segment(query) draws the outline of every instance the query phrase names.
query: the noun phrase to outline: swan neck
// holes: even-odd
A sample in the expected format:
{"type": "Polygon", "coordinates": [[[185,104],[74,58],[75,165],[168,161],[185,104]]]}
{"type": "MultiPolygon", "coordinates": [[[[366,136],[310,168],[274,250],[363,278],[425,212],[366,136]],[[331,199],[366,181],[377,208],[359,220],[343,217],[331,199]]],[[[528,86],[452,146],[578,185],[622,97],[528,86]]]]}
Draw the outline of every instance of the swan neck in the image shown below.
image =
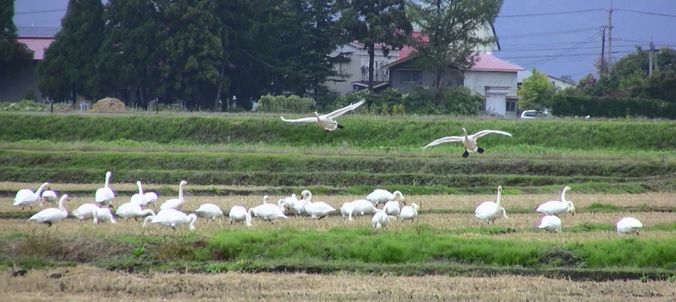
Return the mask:
{"type": "Polygon", "coordinates": [[[107,188],[108,188],[109,184],[110,177],[110,173],[107,173],[105,178],[105,182],[104,187],[107,188]]]}
{"type": "Polygon", "coordinates": [[[156,215],[154,211],[151,209],[144,209],[141,213],[145,215],[146,214],[151,214],[149,215],[154,216],[156,215]]]}
{"type": "Polygon", "coordinates": [[[47,185],[46,183],[43,183],[38,189],[35,194],[37,194],[39,198],[40,197],[42,192],[47,185]]]}
{"type": "Polygon", "coordinates": [[[189,216],[188,214],[188,218],[190,222],[189,230],[195,230],[195,226],[194,225],[197,219],[197,216],[194,214],[190,214],[189,216]]]}
{"type": "Polygon", "coordinates": [[[179,185],[178,199],[182,201],[183,199],[183,185],[182,183],[180,184],[179,185]]]}
{"type": "Polygon", "coordinates": [[[137,186],[139,191],[139,194],[142,195],[144,194],[143,191],[141,182],[137,182],[137,186]]]}
{"type": "Polygon", "coordinates": [[[499,207],[501,204],[501,190],[498,190],[497,196],[496,199],[496,203],[499,207]]]}
{"type": "Polygon", "coordinates": [[[59,204],[58,205],[60,210],[64,211],[68,211],[67,210],[65,207],[65,199],[67,199],[63,197],[59,200],[59,204]]]}

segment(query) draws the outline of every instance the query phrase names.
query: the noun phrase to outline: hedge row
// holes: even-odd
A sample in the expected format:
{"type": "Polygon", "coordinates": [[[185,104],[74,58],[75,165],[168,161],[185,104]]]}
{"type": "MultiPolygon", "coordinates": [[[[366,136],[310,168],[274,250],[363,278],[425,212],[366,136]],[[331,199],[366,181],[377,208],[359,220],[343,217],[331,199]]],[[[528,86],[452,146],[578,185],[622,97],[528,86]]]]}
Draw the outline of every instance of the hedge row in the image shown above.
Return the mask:
{"type": "Polygon", "coordinates": [[[616,118],[631,117],[665,118],[670,119],[676,119],[676,103],[667,102],[660,100],[648,99],[626,98],[591,97],[585,96],[557,96],[554,101],[552,110],[555,115],[560,116],[584,116],[616,118]]]}

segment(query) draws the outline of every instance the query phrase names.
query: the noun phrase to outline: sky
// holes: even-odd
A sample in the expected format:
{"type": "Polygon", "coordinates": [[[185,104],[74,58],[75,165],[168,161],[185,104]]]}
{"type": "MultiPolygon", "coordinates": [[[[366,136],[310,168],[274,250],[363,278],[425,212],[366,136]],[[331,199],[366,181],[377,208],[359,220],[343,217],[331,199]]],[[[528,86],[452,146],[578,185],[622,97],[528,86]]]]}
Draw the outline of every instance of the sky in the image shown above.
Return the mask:
{"type": "MultiPolygon", "coordinates": [[[[594,64],[600,57],[602,36],[601,27],[608,24],[608,11],[612,4],[614,9],[612,15],[612,57],[615,61],[633,51],[637,45],[647,50],[651,38],[655,43],[657,48],[667,47],[676,48],[676,0],[504,0],[503,5],[494,25],[501,48],[494,55],[528,69],[534,68],[554,76],[569,76],[577,80],[590,73],[596,73],[594,64]]],[[[60,20],[65,13],[68,0],[15,0],[15,22],[16,26],[60,26],[60,20]]]]}

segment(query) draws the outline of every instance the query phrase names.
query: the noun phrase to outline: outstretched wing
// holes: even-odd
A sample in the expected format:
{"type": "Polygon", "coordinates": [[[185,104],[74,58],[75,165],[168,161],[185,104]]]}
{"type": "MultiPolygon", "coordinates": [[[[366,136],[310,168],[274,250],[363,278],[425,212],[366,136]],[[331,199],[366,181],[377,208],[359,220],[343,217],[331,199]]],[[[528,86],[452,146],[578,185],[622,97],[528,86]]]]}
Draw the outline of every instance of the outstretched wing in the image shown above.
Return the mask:
{"type": "Polygon", "coordinates": [[[502,131],[496,130],[482,130],[472,135],[473,138],[476,139],[484,136],[490,134],[499,134],[509,136],[511,137],[512,136],[510,133],[502,131]]]}
{"type": "Polygon", "coordinates": [[[281,120],[286,122],[293,123],[310,123],[317,122],[317,118],[315,117],[310,117],[295,119],[285,119],[284,117],[280,116],[281,120]]]}
{"type": "Polygon", "coordinates": [[[429,147],[435,146],[440,144],[452,142],[462,142],[464,138],[465,137],[459,136],[446,136],[448,137],[443,137],[436,140],[426,145],[424,148],[425,149],[429,147]]]}
{"type": "Polygon", "coordinates": [[[325,115],[327,117],[334,119],[344,114],[357,108],[363,104],[365,103],[365,99],[362,99],[361,101],[336,110],[332,112],[325,115]]]}

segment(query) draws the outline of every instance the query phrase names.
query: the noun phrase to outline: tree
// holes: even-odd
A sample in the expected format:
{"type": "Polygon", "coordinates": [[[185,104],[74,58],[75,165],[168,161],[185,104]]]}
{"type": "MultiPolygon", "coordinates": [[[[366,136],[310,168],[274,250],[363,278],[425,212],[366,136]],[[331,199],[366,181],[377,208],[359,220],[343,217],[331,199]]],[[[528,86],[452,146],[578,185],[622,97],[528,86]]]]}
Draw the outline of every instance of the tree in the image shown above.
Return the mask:
{"type": "Polygon", "coordinates": [[[545,74],[533,69],[532,75],[524,80],[523,83],[518,92],[519,98],[519,107],[523,109],[541,109],[551,106],[552,99],[556,91],[554,86],[545,74]]]}
{"type": "Polygon", "coordinates": [[[105,13],[105,37],[99,50],[97,63],[100,68],[99,74],[110,93],[121,92],[123,100],[129,105],[131,99],[136,99],[141,106],[146,107],[150,99],[159,97],[160,75],[159,67],[163,60],[163,50],[160,46],[166,37],[158,6],[151,2],[143,0],[110,0],[106,6],[105,13]]]}
{"type": "Polygon", "coordinates": [[[389,52],[390,48],[401,47],[406,43],[412,30],[412,26],[406,14],[406,0],[338,0],[337,5],[339,9],[339,26],[342,31],[342,36],[348,41],[356,40],[363,44],[369,55],[369,59],[368,74],[369,74],[368,87],[369,91],[373,91],[373,83],[375,46],[378,42],[382,44],[382,50],[385,57],[389,52]]]}
{"type": "Polygon", "coordinates": [[[492,36],[481,36],[480,31],[493,23],[502,4],[502,0],[421,0],[411,6],[411,14],[413,21],[421,26],[421,35],[415,36],[412,41],[419,54],[421,65],[434,71],[435,75],[435,86],[440,94],[443,87],[443,75],[452,68],[462,69],[471,67],[476,60],[476,52],[479,47],[487,45],[496,41],[492,36]]]}
{"type": "Polygon", "coordinates": [[[13,73],[31,62],[33,55],[31,51],[23,44],[17,42],[17,30],[13,22],[14,6],[14,1],[2,1],[0,4],[0,77],[13,74],[13,73]]]}
{"type": "Polygon", "coordinates": [[[89,98],[97,97],[100,93],[100,87],[98,82],[97,53],[104,36],[103,7],[100,0],[71,0],[68,5],[67,12],[63,19],[61,30],[45,53],[45,60],[38,64],[39,86],[44,94],[56,100],[64,100],[68,98],[75,104],[77,95],[82,95],[89,98]]]}

